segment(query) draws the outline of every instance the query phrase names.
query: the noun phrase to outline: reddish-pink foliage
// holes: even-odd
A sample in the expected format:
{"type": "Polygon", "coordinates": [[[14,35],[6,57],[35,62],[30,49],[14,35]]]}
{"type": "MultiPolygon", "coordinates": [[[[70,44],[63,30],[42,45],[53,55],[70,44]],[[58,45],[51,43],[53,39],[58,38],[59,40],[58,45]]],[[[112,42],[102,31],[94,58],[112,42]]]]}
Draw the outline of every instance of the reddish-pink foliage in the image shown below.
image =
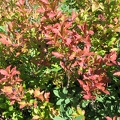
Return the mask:
{"type": "Polygon", "coordinates": [[[20,84],[21,80],[22,81],[19,77],[18,75],[21,73],[15,69],[17,68],[15,67],[11,69],[11,65],[9,66],[5,69],[0,69],[0,73],[2,76],[0,80],[0,83],[5,85],[9,85],[20,84]]]}
{"type": "MultiPolygon", "coordinates": [[[[43,37],[41,39],[39,35],[39,34],[35,35],[38,40],[37,42],[43,43],[40,40],[43,39],[45,43],[53,47],[54,47],[54,51],[51,52],[51,57],[52,55],[59,59],[60,63],[60,65],[67,74],[69,73],[69,76],[73,76],[79,83],[83,90],[82,92],[85,99],[95,99],[96,95],[97,94],[101,92],[102,92],[106,94],[111,94],[107,90],[106,88],[109,81],[109,78],[107,77],[106,70],[103,66],[104,65],[109,66],[116,65],[116,59],[117,55],[115,51],[111,51],[110,53],[105,55],[103,58],[95,53],[96,52],[91,52],[91,43],[90,36],[94,34],[93,30],[88,30],[88,26],[86,22],[85,22],[81,25],[78,24],[74,26],[73,25],[77,16],[77,15],[73,10],[71,17],[69,17],[65,15],[59,10],[58,11],[58,6],[59,0],[55,0],[52,2],[47,1],[49,0],[39,0],[40,7],[35,11],[41,16],[41,18],[39,24],[35,23],[31,24],[27,18],[26,20],[22,22],[23,23],[18,25],[21,30],[21,32],[13,32],[14,26],[18,26],[17,25],[15,20],[10,23],[8,23],[8,36],[1,34],[0,35],[1,36],[0,41],[7,46],[19,47],[22,46],[29,41],[29,36],[28,38],[24,38],[24,33],[28,30],[34,27],[38,30],[42,32],[41,33],[43,37]],[[9,33],[13,33],[14,35],[17,42],[15,44],[14,42],[12,38],[11,39],[9,33]],[[76,69],[77,76],[82,76],[81,80],[80,78],[75,76],[75,71],[76,69]],[[81,33],[79,32],[77,31],[81,31],[81,33]],[[29,25],[27,24],[30,23],[29,25]]],[[[15,74],[19,75],[20,73],[14,68],[10,71],[10,66],[4,70],[2,68],[0,71],[1,75],[3,76],[0,81],[1,83],[5,82],[5,84],[9,85],[18,84],[22,80],[15,74]]],[[[24,18],[25,18],[30,15],[32,10],[22,7],[25,1],[24,0],[20,0],[17,2],[18,10],[20,11],[20,15],[24,18]]],[[[44,91],[41,92],[35,89],[34,93],[34,97],[37,98],[41,99],[41,101],[47,100],[48,102],[49,94],[50,93],[44,93],[44,91]]],[[[42,60],[41,60],[37,59],[41,62],[38,63],[45,63],[43,58],[42,60]]],[[[41,51],[43,52],[47,51],[45,48],[41,51]]],[[[98,16],[100,17],[98,18],[102,17],[104,16],[98,16]]]]}
{"type": "Polygon", "coordinates": [[[20,101],[24,94],[24,91],[22,85],[20,83],[22,80],[19,78],[20,72],[16,70],[16,67],[15,67],[11,69],[11,65],[9,66],[5,69],[0,69],[0,77],[1,75],[0,80],[0,84],[3,85],[3,88],[1,89],[2,93],[3,93],[10,99],[11,105],[14,104],[15,101],[20,101]]]}
{"type": "Polygon", "coordinates": [[[2,34],[0,34],[0,38],[1,36],[0,41],[0,42],[5,45],[8,46],[12,44],[10,40],[6,35],[2,34]]]}
{"type": "Polygon", "coordinates": [[[72,28],[72,26],[77,15],[76,15],[74,11],[71,18],[64,15],[56,9],[54,9],[49,5],[45,8],[46,4],[41,8],[43,9],[41,13],[44,14],[44,15],[41,21],[42,26],[41,27],[42,30],[45,35],[45,39],[47,42],[47,44],[49,44],[55,47],[56,51],[51,52],[56,58],[60,59],[60,66],[67,72],[74,75],[74,71],[73,70],[74,68],[78,68],[78,75],[82,75],[83,79],[76,78],[83,89],[82,94],[83,94],[83,98],[88,99],[94,99],[96,98],[96,94],[101,94],[99,93],[104,92],[106,94],[110,94],[108,90],[106,90],[107,84],[109,81],[109,79],[106,74],[106,70],[101,66],[105,65],[107,66],[116,65],[116,60],[117,54],[113,50],[110,54],[106,54],[104,58],[103,58],[95,53],[90,51],[91,45],[91,43],[90,36],[94,34],[93,30],[88,30],[88,26],[87,26],[86,22],[82,25],[78,25],[74,28],[72,28]],[[76,31],[76,27],[80,29],[82,33],[83,34],[81,34],[76,31]],[[46,20],[50,22],[50,24],[46,24],[46,20]],[[83,47],[80,47],[79,44],[83,44],[83,47]],[[57,50],[58,48],[62,48],[58,50],[60,51],[58,52],[57,50]],[[57,17],[57,14],[59,14],[59,17],[57,17]],[[57,19],[59,19],[59,22],[57,22],[57,19]],[[64,62],[63,59],[67,59],[64,62]],[[66,50],[67,47],[67,52],[66,50]]]}
{"type": "Polygon", "coordinates": [[[112,118],[108,116],[104,117],[107,119],[105,120],[120,120],[120,117],[115,116],[112,118]]]}
{"type": "Polygon", "coordinates": [[[49,101],[50,96],[50,92],[43,92],[45,91],[40,92],[40,89],[35,89],[34,93],[34,97],[40,99],[42,101],[49,101]]]}
{"type": "Polygon", "coordinates": [[[112,75],[120,76],[120,71],[116,72],[112,75]]]}
{"type": "Polygon", "coordinates": [[[11,105],[15,103],[17,101],[18,102],[22,100],[20,99],[22,99],[24,95],[24,91],[22,85],[17,86],[13,85],[15,86],[4,86],[3,89],[0,90],[10,99],[10,103],[11,105]]]}

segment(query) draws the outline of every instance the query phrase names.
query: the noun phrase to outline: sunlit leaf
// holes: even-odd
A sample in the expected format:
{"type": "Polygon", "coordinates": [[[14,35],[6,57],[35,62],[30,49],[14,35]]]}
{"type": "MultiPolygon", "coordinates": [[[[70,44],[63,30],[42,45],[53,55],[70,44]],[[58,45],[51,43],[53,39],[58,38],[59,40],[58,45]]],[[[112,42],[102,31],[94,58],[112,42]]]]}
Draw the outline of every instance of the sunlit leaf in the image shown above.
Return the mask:
{"type": "Polygon", "coordinates": [[[120,72],[116,72],[112,75],[119,76],[120,76],[120,72]]]}

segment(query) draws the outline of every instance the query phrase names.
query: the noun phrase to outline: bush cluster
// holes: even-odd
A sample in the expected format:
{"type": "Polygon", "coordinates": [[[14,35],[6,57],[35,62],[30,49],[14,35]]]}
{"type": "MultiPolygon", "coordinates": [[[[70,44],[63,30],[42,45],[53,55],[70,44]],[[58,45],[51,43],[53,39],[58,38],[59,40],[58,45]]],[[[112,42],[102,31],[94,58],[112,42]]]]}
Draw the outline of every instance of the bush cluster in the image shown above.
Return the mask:
{"type": "Polygon", "coordinates": [[[120,49],[119,51],[120,43],[120,0],[5,0],[0,2],[0,104],[0,115],[1,119],[18,120],[92,120],[120,120],[120,80],[120,67],[120,49]]]}

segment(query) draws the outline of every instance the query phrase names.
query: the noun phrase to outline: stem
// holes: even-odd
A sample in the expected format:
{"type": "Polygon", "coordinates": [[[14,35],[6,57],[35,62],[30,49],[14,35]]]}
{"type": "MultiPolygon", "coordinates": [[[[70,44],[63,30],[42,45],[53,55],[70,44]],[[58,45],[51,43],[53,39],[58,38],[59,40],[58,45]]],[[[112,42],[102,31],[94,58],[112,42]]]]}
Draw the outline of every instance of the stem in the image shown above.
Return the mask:
{"type": "Polygon", "coordinates": [[[29,0],[25,0],[25,5],[29,8],[27,9],[31,9],[31,7],[28,1],[29,0]]]}
{"type": "Polygon", "coordinates": [[[67,75],[68,80],[67,83],[67,88],[69,88],[70,82],[70,72],[68,70],[67,75]]]}

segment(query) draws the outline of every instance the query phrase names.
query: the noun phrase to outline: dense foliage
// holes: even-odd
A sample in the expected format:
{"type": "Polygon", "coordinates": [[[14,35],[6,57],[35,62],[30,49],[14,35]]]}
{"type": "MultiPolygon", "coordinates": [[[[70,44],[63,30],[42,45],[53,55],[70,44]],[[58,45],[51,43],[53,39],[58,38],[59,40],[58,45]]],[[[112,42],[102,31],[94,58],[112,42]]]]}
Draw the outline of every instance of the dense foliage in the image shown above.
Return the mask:
{"type": "Polygon", "coordinates": [[[0,117],[12,120],[86,120],[120,120],[120,111],[120,70],[120,49],[119,51],[120,43],[120,0],[5,0],[0,2],[0,104],[0,117]]]}

